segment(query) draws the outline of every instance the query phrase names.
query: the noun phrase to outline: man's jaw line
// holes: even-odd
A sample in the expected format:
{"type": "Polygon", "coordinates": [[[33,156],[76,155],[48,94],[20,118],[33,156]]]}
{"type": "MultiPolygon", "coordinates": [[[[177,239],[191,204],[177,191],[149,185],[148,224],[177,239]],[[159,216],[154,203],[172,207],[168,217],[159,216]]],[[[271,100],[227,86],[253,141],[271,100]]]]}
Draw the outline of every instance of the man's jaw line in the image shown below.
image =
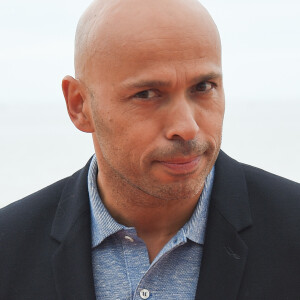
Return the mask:
{"type": "MultiPolygon", "coordinates": [[[[175,204],[176,202],[180,202],[182,199],[180,200],[175,198],[171,199],[163,197],[159,197],[159,195],[155,194],[155,195],[151,193],[144,189],[140,188],[140,187],[129,180],[119,172],[110,164],[109,165],[111,169],[123,182],[125,184],[129,186],[134,190],[138,190],[142,195],[141,196],[143,195],[149,198],[150,202],[146,201],[146,202],[142,201],[139,206],[139,201],[134,201],[134,206],[138,206],[143,207],[147,206],[147,207],[151,208],[167,206],[172,203],[175,204]],[[155,200],[153,203],[150,199],[155,200]]],[[[183,180],[187,178],[182,178],[183,177],[189,177],[187,176],[191,174],[180,175],[172,174],[172,176],[174,179],[177,177],[181,177],[182,181],[183,180]]],[[[194,170],[193,173],[195,172],[194,170]]],[[[175,181],[173,182],[176,183],[175,181]]],[[[195,195],[197,194],[196,192],[195,195]]]]}

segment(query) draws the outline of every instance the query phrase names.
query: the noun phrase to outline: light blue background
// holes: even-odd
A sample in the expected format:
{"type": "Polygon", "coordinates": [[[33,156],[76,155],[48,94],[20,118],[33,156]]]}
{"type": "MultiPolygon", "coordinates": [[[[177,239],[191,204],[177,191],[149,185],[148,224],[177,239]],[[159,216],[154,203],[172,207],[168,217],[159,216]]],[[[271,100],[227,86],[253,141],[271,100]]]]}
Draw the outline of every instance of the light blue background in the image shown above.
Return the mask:
{"type": "MultiPolygon", "coordinates": [[[[26,1],[12,0],[0,2],[0,82],[1,86],[0,105],[0,137],[1,141],[0,156],[0,207],[20,198],[72,173],[84,165],[93,152],[91,137],[87,134],[78,132],[68,119],[60,86],[62,77],[67,74],[73,75],[73,43],[75,30],[78,18],[90,1],[54,0],[50,1],[30,0],[26,1]]],[[[227,107],[224,126],[223,149],[231,156],[241,161],[252,164],[296,181],[300,182],[300,41],[300,4],[299,0],[271,1],[206,0],[202,2],[212,14],[220,30],[223,46],[223,66],[227,107]]]]}

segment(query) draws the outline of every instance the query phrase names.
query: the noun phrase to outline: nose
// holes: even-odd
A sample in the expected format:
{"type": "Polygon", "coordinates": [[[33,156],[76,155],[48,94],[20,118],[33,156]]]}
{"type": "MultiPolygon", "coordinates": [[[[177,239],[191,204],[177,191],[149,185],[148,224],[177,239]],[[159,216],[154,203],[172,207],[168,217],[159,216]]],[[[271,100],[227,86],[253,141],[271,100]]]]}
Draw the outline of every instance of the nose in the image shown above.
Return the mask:
{"type": "Polygon", "coordinates": [[[166,120],[167,120],[166,133],[166,138],[170,140],[182,140],[187,141],[195,139],[196,136],[199,130],[199,127],[196,121],[196,113],[192,103],[189,102],[189,100],[182,98],[177,101],[171,102],[169,111],[166,120]]]}

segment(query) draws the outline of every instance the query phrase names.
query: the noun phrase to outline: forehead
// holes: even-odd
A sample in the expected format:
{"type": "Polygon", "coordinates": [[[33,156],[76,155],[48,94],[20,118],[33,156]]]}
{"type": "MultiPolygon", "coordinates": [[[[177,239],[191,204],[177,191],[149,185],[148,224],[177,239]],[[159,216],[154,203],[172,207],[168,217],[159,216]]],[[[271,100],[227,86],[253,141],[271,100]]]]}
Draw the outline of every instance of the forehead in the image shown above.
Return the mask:
{"type": "Polygon", "coordinates": [[[217,46],[210,43],[204,38],[195,40],[183,38],[181,39],[177,37],[173,39],[163,39],[157,38],[149,40],[148,39],[136,41],[132,41],[124,43],[121,50],[117,48],[112,50],[106,58],[100,54],[91,64],[91,74],[97,82],[110,82],[115,85],[119,82],[126,82],[136,78],[141,80],[156,79],[162,80],[166,79],[171,80],[179,80],[184,77],[188,80],[193,77],[211,73],[221,73],[221,57],[220,52],[217,46]]]}

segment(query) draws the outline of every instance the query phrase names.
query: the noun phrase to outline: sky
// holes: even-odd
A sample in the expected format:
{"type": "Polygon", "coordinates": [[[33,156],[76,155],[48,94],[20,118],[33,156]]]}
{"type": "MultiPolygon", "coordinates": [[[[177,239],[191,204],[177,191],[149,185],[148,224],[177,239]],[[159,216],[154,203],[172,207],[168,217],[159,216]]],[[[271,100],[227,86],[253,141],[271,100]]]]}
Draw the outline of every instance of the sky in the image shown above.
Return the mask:
{"type": "MultiPolygon", "coordinates": [[[[58,0],[47,1],[27,0],[29,1],[11,0],[0,2],[0,32],[1,36],[0,59],[0,83],[1,87],[0,136],[1,140],[0,157],[1,168],[0,173],[1,188],[0,195],[0,207],[74,172],[83,166],[93,152],[91,137],[77,131],[68,119],[61,90],[61,80],[66,74],[74,75],[73,60],[73,42],[77,21],[90,1],[58,0]]],[[[273,1],[203,0],[202,2],[211,13],[220,31],[223,48],[223,68],[226,99],[226,113],[224,122],[223,149],[234,158],[300,182],[300,160],[298,156],[300,149],[300,5],[298,0],[273,1]]]]}

